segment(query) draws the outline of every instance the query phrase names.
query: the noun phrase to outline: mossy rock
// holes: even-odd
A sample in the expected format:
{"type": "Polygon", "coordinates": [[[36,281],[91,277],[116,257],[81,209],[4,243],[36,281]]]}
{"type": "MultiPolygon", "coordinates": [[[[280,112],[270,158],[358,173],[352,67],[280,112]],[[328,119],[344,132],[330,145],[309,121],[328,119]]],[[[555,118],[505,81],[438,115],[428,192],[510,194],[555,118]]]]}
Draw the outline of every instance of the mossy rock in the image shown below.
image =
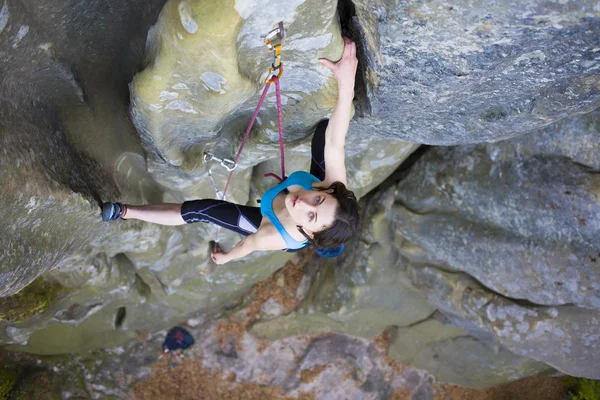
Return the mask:
{"type": "Polygon", "coordinates": [[[581,378],[571,377],[564,382],[570,388],[569,393],[572,400],[596,400],[600,399],[600,380],[596,380],[581,378]]]}
{"type": "Polygon", "coordinates": [[[9,397],[16,382],[18,377],[18,373],[15,369],[8,367],[0,367],[0,400],[7,400],[9,397]]]}
{"type": "Polygon", "coordinates": [[[69,289],[55,282],[47,281],[40,277],[16,294],[4,298],[0,298],[0,320],[5,320],[11,322],[19,322],[27,319],[34,315],[43,311],[49,307],[53,302],[59,298],[62,293],[69,289]]]}
{"type": "Polygon", "coordinates": [[[12,389],[11,398],[17,400],[60,400],[60,394],[59,382],[56,381],[56,376],[52,373],[48,371],[30,368],[28,372],[24,372],[25,377],[21,376],[17,385],[12,389]]]}

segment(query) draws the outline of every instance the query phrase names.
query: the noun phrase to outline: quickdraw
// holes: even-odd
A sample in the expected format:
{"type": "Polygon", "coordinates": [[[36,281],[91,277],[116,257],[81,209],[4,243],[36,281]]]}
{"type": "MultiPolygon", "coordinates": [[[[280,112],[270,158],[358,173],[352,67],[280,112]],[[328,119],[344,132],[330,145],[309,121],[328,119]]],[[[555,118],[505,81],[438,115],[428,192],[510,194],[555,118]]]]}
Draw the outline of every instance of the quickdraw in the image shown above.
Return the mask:
{"type": "MultiPolygon", "coordinates": [[[[283,134],[282,108],[281,99],[280,79],[283,73],[283,64],[281,60],[281,50],[285,37],[285,32],[282,20],[278,27],[268,33],[265,39],[265,44],[269,50],[273,50],[273,61],[267,77],[265,81],[265,87],[246,131],[234,160],[216,157],[210,152],[204,152],[204,162],[217,161],[230,172],[221,198],[225,200],[227,191],[234,171],[236,169],[239,158],[249,136],[251,130],[261,108],[271,84],[275,82],[276,92],[277,114],[279,133],[280,154],[281,164],[281,176],[271,173],[264,175],[275,177],[280,183],[286,178],[285,173],[284,139],[283,134]],[[279,43],[273,43],[277,38],[279,43]]],[[[216,192],[220,193],[216,186],[211,179],[216,192]]],[[[209,168],[209,175],[212,173],[209,168]]]]}
{"type": "Polygon", "coordinates": [[[281,60],[281,47],[283,44],[285,37],[285,33],[283,25],[283,21],[279,21],[279,27],[273,30],[269,33],[265,39],[265,44],[268,48],[274,52],[273,60],[272,65],[269,71],[270,75],[265,81],[266,84],[270,84],[274,82],[273,77],[281,78],[283,71],[283,66],[281,60]],[[279,38],[280,42],[274,46],[271,41],[279,38]]]}

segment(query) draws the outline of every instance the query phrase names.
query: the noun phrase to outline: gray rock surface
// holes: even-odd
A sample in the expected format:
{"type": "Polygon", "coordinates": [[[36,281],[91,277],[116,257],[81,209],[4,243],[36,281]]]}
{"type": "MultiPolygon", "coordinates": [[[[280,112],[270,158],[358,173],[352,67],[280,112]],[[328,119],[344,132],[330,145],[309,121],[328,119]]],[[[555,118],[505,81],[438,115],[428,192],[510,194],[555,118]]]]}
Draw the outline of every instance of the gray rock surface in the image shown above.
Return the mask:
{"type": "MultiPolygon", "coordinates": [[[[348,253],[342,263],[322,263],[309,292],[296,312],[274,319],[256,323],[250,331],[258,337],[275,340],[299,334],[320,334],[334,332],[373,338],[389,327],[394,327],[388,353],[394,360],[430,371],[440,381],[476,388],[483,388],[532,375],[552,373],[554,369],[546,364],[505,348],[499,340],[483,328],[462,317],[461,312],[446,307],[433,296],[440,291],[440,285],[444,284],[453,289],[453,284],[440,279],[440,284],[421,285],[413,276],[421,270],[411,267],[401,255],[411,251],[416,252],[415,246],[399,235],[395,219],[396,185],[370,197],[364,216],[365,225],[353,251],[348,253]]],[[[453,293],[443,296],[448,302],[458,296],[453,293]]]]}
{"type": "Polygon", "coordinates": [[[129,96],[126,88],[140,62],[147,30],[160,11],[163,1],[130,2],[126,5],[118,1],[104,3],[78,1],[73,3],[55,2],[40,4],[34,2],[6,0],[1,3],[0,32],[0,90],[2,94],[0,101],[0,167],[2,171],[0,201],[0,244],[3,250],[0,254],[0,296],[14,294],[44,272],[48,271],[98,238],[108,234],[109,229],[96,222],[97,201],[118,196],[117,182],[125,177],[113,177],[111,164],[121,152],[142,152],[136,133],[127,116],[125,106],[129,96]],[[105,23],[97,23],[99,16],[109,11],[110,16],[105,23]]]}
{"type": "MultiPolygon", "coordinates": [[[[377,186],[413,152],[419,143],[447,145],[481,143],[516,137],[507,142],[431,149],[392,187],[372,195],[364,231],[345,257],[325,263],[318,274],[307,274],[301,294],[306,300],[294,313],[256,325],[252,332],[276,340],[299,332],[328,335],[332,331],[372,338],[391,325],[407,334],[395,338],[390,351],[398,359],[431,369],[439,379],[480,387],[556,369],[566,373],[598,378],[599,247],[598,114],[600,10],[595,2],[541,0],[524,3],[409,1],[339,2],[339,20],[334,2],[293,1],[274,9],[259,1],[227,1],[208,5],[201,1],[105,2],[80,0],[68,3],[3,0],[0,4],[0,243],[0,297],[13,295],[38,277],[61,283],[68,291],[31,317],[0,323],[0,344],[39,354],[78,352],[126,343],[145,331],[162,329],[191,316],[208,325],[215,314],[235,306],[252,285],[274,273],[290,256],[284,253],[259,254],[215,270],[208,262],[209,244],[216,230],[211,226],[160,227],[135,221],[101,224],[97,206],[103,201],[154,203],[215,196],[202,156],[205,149],[232,158],[258,98],[271,56],[260,39],[282,19],[288,28],[282,86],[288,170],[307,168],[311,127],[331,112],[336,99],[335,80],[316,58],[337,58],[341,52],[341,31],[358,41],[360,60],[356,98],[357,114],[348,135],[347,158],[350,185],[361,197],[377,186]]],[[[270,93],[237,170],[229,199],[252,205],[270,184],[261,176],[278,168],[274,96],[270,93]]],[[[337,336],[338,350],[363,348],[361,340],[337,336]]],[[[214,166],[213,175],[220,188],[225,183],[226,172],[214,166]]],[[[240,237],[223,232],[221,243],[230,248],[240,237]]],[[[281,310],[273,304],[262,312],[276,316],[281,310]]]]}
{"type": "MultiPolygon", "coordinates": [[[[553,128],[549,131],[560,140],[554,144],[551,138],[544,141],[531,134],[533,138],[471,147],[433,149],[420,160],[407,178],[399,184],[397,198],[402,207],[397,207],[396,217],[400,234],[427,252],[434,259],[444,260],[443,267],[467,272],[487,287],[505,296],[544,305],[572,304],[598,310],[600,306],[599,248],[600,208],[598,201],[599,177],[588,167],[568,158],[570,150],[562,151],[560,145],[569,148],[569,143],[585,144],[585,136],[572,141],[565,141],[561,132],[553,128]],[[528,146],[534,140],[538,148],[528,146]],[[544,153],[544,147],[548,147],[549,153],[544,153]]],[[[590,149],[598,145],[598,131],[594,137],[588,137],[590,149]]],[[[563,128],[569,131],[569,125],[564,123],[563,128]]],[[[591,164],[599,162],[595,159],[589,159],[591,164]]],[[[597,118],[597,113],[586,118],[597,118]]]]}
{"type": "MultiPolygon", "coordinates": [[[[53,304],[46,304],[35,316],[0,322],[0,343],[15,349],[42,354],[80,352],[130,341],[141,331],[162,329],[190,316],[206,318],[237,302],[243,292],[281,267],[291,255],[281,252],[259,253],[221,269],[209,265],[209,241],[215,238],[215,227],[203,224],[179,227],[164,227],[133,221],[105,224],[100,222],[98,205],[103,201],[121,201],[132,204],[180,201],[215,196],[201,152],[210,148],[219,156],[232,157],[257,101],[271,57],[261,38],[283,18],[289,33],[284,49],[285,74],[282,79],[288,170],[308,168],[310,158],[309,141],[313,125],[332,111],[337,96],[333,75],[316,61],[321,56],[334,58],[340,55],[342,41],[334,3],[287,3],[265,18],[263,3],[223,2],[206,9],[204,2],[154,2],[145,5],[119,2],[36,5],[9,0],[2,2],[2,23],[0,47],[3,97],[0,101],[0,126],[2,181],[0,222],[0,297],[14,294],[40,275],[69,289],[53,304]],[[199,111],[195,115],[182,105],[183,100],[199,111]]],[[[262,176],[262,170],[277,171],[278,150],[273,89],[259,117],[257,128],[243,154],[227,199],[253,204],[272,183],[262,176]]],[[[375,187],[418,146],[399,140],[389,140],[370,134],[349,139],[348,165],[351,185],[360,196],[375,187]]],[[[211,165],[216,183],[222,190],[227,176],[225,169],[211,165]]],[[[225,248],[233,246],[241,237],[221,231],[220,242],[225,248]]]]}
{"type": "Polygon", "coordinates": [[[356,19],[365,34],[364,48],[367,53],[376,53],[369,57],[368,82],[371,113],[352,128],[354,132],[374,131],[378,134],[426,144],[447,145],[497,141],[542,128],[567,116],[594,110],[598,107],[600,55],[596,38],[600,36],[599,9],[595,1],[569,1],[491,2],[475,0],[456,2],[432,1],[414,1],[396,2],[381,0],[376,2],[356,1],[356,19]]]}
{"type": "Polygon", "coordinates": [[[431,148],[403,172],[400,181],[369,199],[365,219],[366,223],[354,253],[340,265],[319,272],[313,285],[314,293],[308,295],[298,313],[256,325],[252,331],[260,336],[273,337],[307,331],[307,327],[318,326],[318,331],[336,331],[370,337],[390,325],[398,327],[389,351],[395,359],[433,372],[438,379],[472,387],[485,387],[531,374],[552,373],[553,368],[567,374],[598,379],[600,327],[598,255],[600,229],[597,174],[599,134],[597,128],[599,113],[595,113],[566,119],[558,125],[508,141],[485,145],[431,148]],[[406,318],[417,308],[423,311],[412,322],[406,318]],[[370,315],[353,320],[349,315],[370,315]],[[389,312],[389,304],[394,304],[395,315],[389,312]]]}
{"type": "MultiPolygon", "coordinates": [[[[298,336],[266,343],[247,333],[242,333],[240,337],[233,334],[219,334],[217,322],[200,327],[186,327],[196,339],[196,345],[186,352],[185,358],[210,371],[220,379],[234,383],[252,383],[264,386],[279,386],[284,395],[293,398],[308,394],[319,400],[340,399],[358,399],[381,400],[388,399],[394,391],[400,390],[404,393],[411,393],[415,399],[427,400],[433,398],[435,392],[434,379],[428,372],[413,368],[394,369],[385,356],[385,352],[369,340],[337,334],[327,334],[316,336],[298,336]]],[[[166,331],[159,331],[142,340],[134,341],[126,345],[73,357],[60,357],[41,359],[34,357],[20,357],[15,354],[7,354],[21,363],[52,376],[52,392],[60,394],[63,399],[81,395],[96,399],[114,398],[127,399],[134,397],[135,385],[151,376],[151,364],[156,363],[166,331]]],[[[188,377],[191,382],[198,378],[188,369],[170,370],[182,362],[173,356],[169,361],[168,373],[179,373],[188,377]]],[[[211,391],[197,394],[215,395],[211,391]]]]}
{"type": "Polygon", "coordinates": [[[410,365],[418,365],[423,368],[442,381],[459,383],[460,385],[475,388],[484,388],[530,375],[542,375],[555,371],[543,363],[523,357],[518,357],[491,338],[474,337],[463,331],[457,335],[453,331],[459,329],[454,326],[441,324],[434,320],[421,322],[417,327],[399,328],[390,346],[389,353],[393,358],[410,365]]]}
{"type": "Polygon", "coordinates": [[[463,147],[433,149],[421,158],[397,187],[395,217],[397,231],[411,243],[402,253],[412,265],[409,270],[415,285],[443,310],[466,319],[488,332],[512,352],[544,362],[568,374],[597,378],[598,342],[600,311],[598,300],[600,285],[598,270],[598,233],[600,229],[597,176],[599,135],[597,113],[566,119],[555,126],[502,143],[463,147]],[[476,282],[461,275],[441,271],[462,271],[475,278],[476,282]]]}
{"type": "MultiPolygon", "coordinates": [[[[517,300],[511,300],[487,290],[472,279],[460,274],[453,274],[434,268],[420,266],[408,271],[415,285],[429,294],[429,298],[438,305],[440,310],[459,316],[490,333],[505,347],[501,352],[508,350],[520,355],[542,361],[568,374],[596,379],[600,378],[598,350],[600,346],[600,311],[586,309],[574,306],[546,307],[519,304],[517,300]]],[[[491,361],[495,364],[504,364],[503,356],[497,356],[491,361]]],[[[513,366],[506,371],[511,379],[516,368],[513,366]]],[[[470,346],[468,351],[473,351],[474,347],[470,346]]]]}

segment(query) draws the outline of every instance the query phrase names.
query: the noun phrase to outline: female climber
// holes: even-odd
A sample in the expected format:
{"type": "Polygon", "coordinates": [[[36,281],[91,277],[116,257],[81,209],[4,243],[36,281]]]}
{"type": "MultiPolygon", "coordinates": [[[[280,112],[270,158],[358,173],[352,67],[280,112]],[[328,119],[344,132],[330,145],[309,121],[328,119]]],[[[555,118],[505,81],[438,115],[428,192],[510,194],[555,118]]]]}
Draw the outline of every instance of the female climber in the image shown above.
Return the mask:
{"type": "Polygon", "coordinates": [[[104,221],[119,219],[136,219],[164,225],[180,225],[196,222],[210,222],[246,236],[229,251],[216,250],[210,255],[215,263],[222,264],[245,256],[256,250],[291,250],[300,249],[310,243],[317,249],[328,249],[337,247],[348,241],[357,228],[359,216],[358,204],[354,193],[347,188],[344,147],[351,114],[357,60],[355,43],[345,37],[342,58],[336,62],[319,58],[320,63],[332,71],[337,81],[339,91],[337,103],[330,118],[319,123],[313,136],[311,148],[312,156],[310,172],[296,171],[280,184],[266,191],[261,200],[260,207],[247,206],[216,199],[204,199],[189,201],[179,204],[162,204],[135,206],[118,203],[103,203],[102,216],[104,221]]]}

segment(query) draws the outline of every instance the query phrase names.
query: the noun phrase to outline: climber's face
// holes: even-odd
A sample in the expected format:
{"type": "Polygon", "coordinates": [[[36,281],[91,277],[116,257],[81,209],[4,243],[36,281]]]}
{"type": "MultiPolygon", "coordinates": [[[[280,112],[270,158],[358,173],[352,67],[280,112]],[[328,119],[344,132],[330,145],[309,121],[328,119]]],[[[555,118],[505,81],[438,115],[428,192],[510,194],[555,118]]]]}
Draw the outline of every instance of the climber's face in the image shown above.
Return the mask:
{"type": "Polygon", "coordinates": [[[291,192],[287,195],[285,201],[286,207],[295,223],[303,228],[307,234],[315,233],[328,228],[333,224],[338,203],[336,199],[331,195],[331,191],[301,190],[302,191],[291,192]]]}

